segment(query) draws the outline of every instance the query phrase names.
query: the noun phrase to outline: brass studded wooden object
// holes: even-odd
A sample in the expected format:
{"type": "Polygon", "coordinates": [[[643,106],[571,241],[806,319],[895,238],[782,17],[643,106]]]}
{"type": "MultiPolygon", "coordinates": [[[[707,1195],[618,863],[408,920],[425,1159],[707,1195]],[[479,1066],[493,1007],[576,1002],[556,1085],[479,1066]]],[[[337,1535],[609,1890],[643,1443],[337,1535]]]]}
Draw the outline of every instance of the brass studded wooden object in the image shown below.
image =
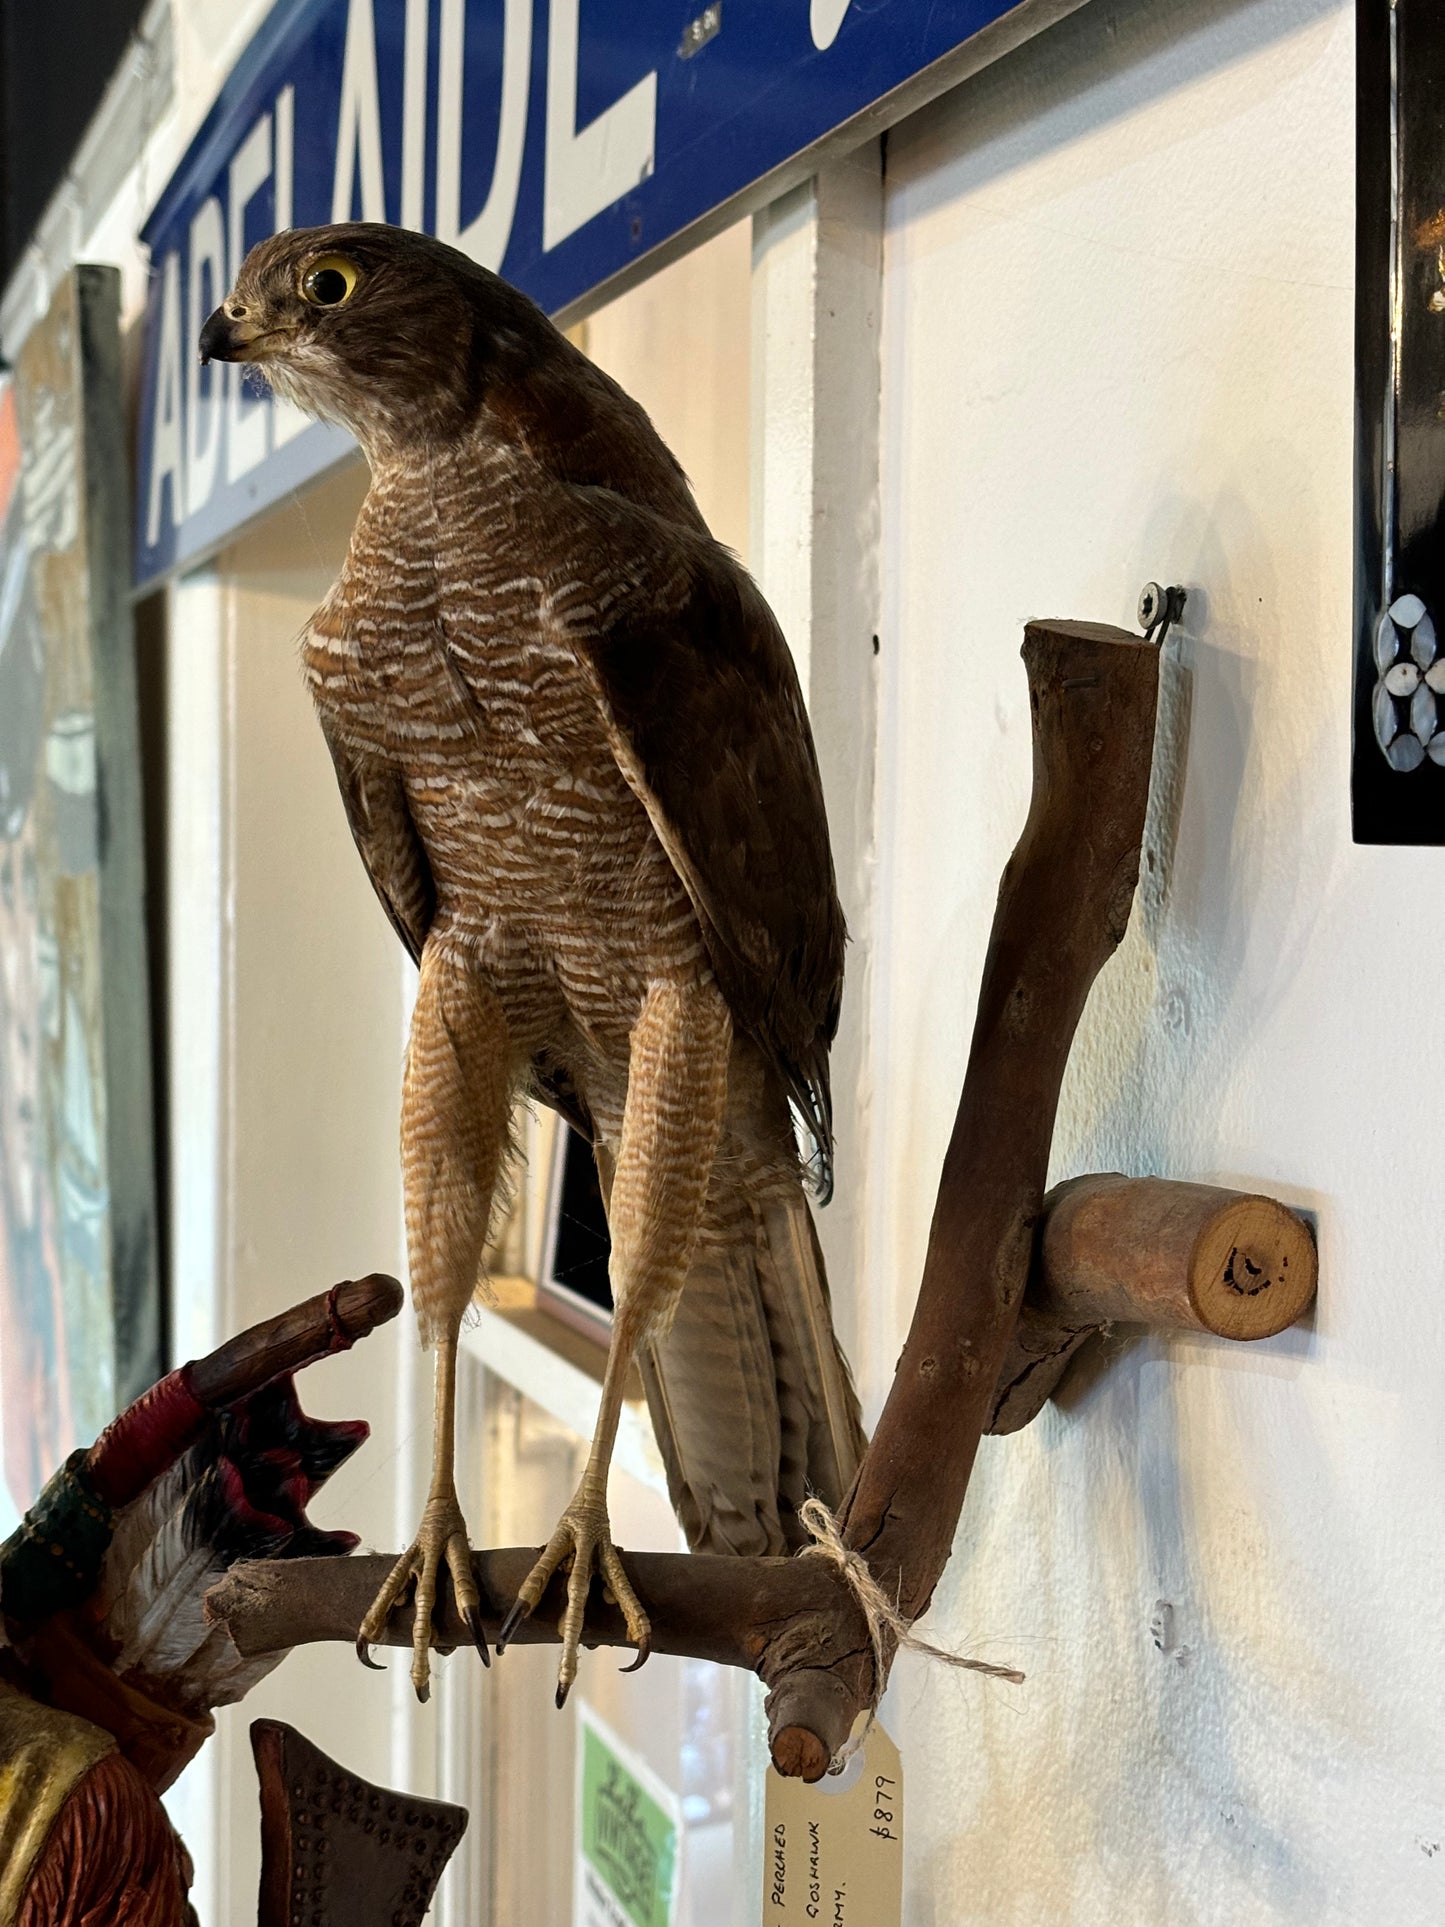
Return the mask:
{"type": "Polygon", "coordinates": [[[249,1729],[260,1782],[262,1833],[262,1871],[257,1927],[421,1927],[443,1870],[468,1826],[465,1809],[377,1787],[342,1768],[291,1726],[275,1720],[257,1720],[249,1729]]]}

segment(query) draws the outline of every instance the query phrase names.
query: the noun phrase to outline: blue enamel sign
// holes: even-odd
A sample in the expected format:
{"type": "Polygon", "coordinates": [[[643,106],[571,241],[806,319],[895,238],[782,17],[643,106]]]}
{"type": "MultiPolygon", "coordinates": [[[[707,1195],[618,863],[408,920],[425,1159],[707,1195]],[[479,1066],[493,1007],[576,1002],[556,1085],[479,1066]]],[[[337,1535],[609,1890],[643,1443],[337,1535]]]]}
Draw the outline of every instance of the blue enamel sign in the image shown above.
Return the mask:
{"type": "Polygon", "coordinates": [[[234,367],[198,365],[196,336],[252,243],[282,227],[349,219],[383,220],[432,231],[516,283],[554,314],[572,306],[705,217],[729,206],[1005,16],[1055,18],[1072,0],[818,0],[280,0],[233,72],[143,231],[152,256],[139,436],[136,574],[142,584],[207,551],[260,510],[329,466],[350,442],[255,391],[234,367]]]}

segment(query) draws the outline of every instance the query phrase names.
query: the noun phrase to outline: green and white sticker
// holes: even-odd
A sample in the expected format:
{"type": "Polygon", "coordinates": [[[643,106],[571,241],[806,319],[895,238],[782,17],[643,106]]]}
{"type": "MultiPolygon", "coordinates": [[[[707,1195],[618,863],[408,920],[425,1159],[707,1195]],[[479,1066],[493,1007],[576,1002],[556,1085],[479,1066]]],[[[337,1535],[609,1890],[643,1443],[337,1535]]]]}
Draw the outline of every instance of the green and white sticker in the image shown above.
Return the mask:
{"type": "Polygon", "coordinates": [[[577,1780],[577,1843],[573,1927],[673,1927],[677,1913],[681,1808],[679,1800],[585,1703],[578,1703],[579,1733],[577,1780]]]}

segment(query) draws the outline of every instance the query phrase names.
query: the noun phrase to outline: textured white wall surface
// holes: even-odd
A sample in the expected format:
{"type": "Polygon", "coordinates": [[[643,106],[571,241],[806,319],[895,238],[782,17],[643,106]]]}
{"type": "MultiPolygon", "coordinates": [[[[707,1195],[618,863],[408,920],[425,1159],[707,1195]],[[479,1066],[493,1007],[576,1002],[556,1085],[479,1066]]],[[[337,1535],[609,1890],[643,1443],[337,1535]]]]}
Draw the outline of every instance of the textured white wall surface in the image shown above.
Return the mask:
{"type": "Polygon", "coordinates": [[[1054,1176],[1110,1167],[1262,1188],[1318,1215],[1323,1287],[1312,1325],[1248,1350],[1190,1338],[1129,1344],[1021,1437],[986,1442],[932,1622],[937,1637],[1028,1670],[1018,1689],[901,1665],[891,1703],[909,1777],[909,1927],[1419,1927],[1445,1919],[1445,1739],[1438,1674],[1445,1613],[1440,1377],[1445,1315],[1434,1181],[1445,1035],[1428,987],[1445,939],[1441,854],[1352,847],[1347,816],[1351,546],[1353,8],[1342,0],[1104,0],[893,134],[888,147],[883,338],[883,627],[874,1043],[881,1117],[867,1284],[904,1331],[962,1068],[997,878],[1027,806],[1030,717],[1018,649],[1025,617],[1059,615],[1129,623],[1146,578],[1188,584],[1188,618],[1171,645],[1145,880],[1127,941],[1090,1002],[1063,1097],[1054,1176]]]}

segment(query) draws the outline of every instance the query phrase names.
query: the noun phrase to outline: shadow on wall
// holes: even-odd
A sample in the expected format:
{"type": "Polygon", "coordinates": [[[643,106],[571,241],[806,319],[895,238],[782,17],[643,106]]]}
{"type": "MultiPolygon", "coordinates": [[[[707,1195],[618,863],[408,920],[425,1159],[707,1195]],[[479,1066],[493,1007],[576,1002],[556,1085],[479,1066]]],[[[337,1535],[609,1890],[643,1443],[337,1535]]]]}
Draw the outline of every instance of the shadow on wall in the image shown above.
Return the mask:
{"type": "MultiPolygon", "coordinates": [[[[1208,1496],[1190,1484],[1196,1454],[1228,1451],[1233,1435],[1191,1433],[1179,1446],[1179,1362],[1151,1343],[1113,1393],[1111,1439],[1131,1442],[1087,1467],[1088,1493],[1080,1487],[1080,1455],[1050,1451],[1064,1428],[1047,1418],[1025,1436],[1042,1441],[1035,1452],[1001,1441],[987,1508],[964,1513],[968,1540],[940,1586],[937,1621],[956,1639],[968,1610],[964,1568],[993,1562],[1027,1566],[1027,1591],[1047,1605],[1034,1638],[993,1637],[988,1651],[1020,1661],[1030,1678],[1018,1691],[944,1676],[909,1658],[901,1690],[911,1718],[937,1735],[937,1751],[910,1791],[912,1838],[937,1843],[910,1880],[907,1918],[918,1927],[1220,1927],[1347,1919],[1311,1831],[1297,1828],[1299,1791],[1330,1777],[1332,1761],[1373,1759],[1387,1786],[1391,1760],[1365,1655],[1349,1658],[1349,1604],[1287,1591],[1290,1556],[1261,1560],[1247,1540],[1261,1522],[1200,1517],[1208,1496]],[[1033,1499],[1013,1507],[1004,1486],[1016,1477],[1033,1499]],[[1233,1550],[1235,1563],[1224,1591],[1212,1584],[1233,1550]],[[1079,1708],[1089,1708],[1089,1743],[1081,1745],[1079,1708]]],[[[1302,1412],[1289,1457],[1330,1450],[1302,1412]]],[[[1361,1520],[1358,1544],[1340,1546],[1341,1563],[1369,1557],[1369,1522],[1361,1520]]]]}

